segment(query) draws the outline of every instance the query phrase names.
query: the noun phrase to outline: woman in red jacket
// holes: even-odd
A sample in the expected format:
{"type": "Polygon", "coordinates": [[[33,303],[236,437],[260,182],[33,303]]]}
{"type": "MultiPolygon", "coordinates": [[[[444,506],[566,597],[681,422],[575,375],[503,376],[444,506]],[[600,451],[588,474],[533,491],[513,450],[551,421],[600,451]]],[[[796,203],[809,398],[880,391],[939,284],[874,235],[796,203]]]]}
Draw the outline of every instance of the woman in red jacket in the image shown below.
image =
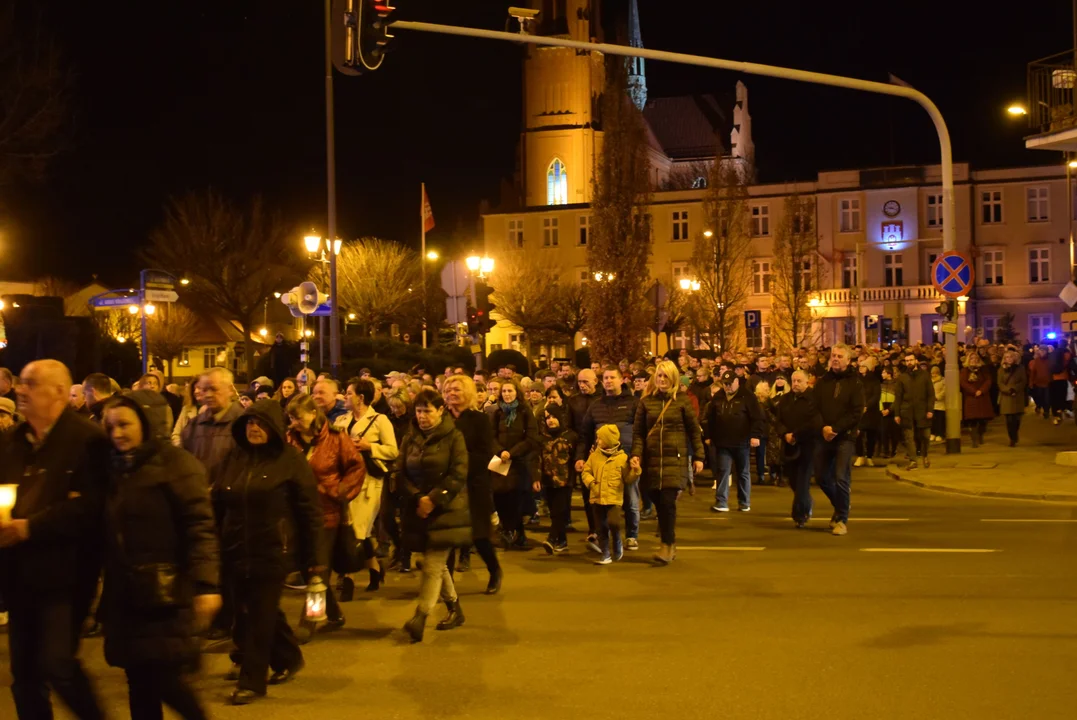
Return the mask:
{"type": "Polygon", "coordinates": [[[1035,405],[1035,412],[1043,415],[1044,419],[1049,419],[1051,415],[1050,406],[1048,399],[1048,390],[1051,382],[1052,376],[1047,358],[1047,352],[1045,348],[1039,346],[1035,351],[1034,357],[1030,362],[1028,368],[1028,378],[1029,390],[1035,405]]]}
{"type": "Polygon", "coordinates": [[[986,371],[982,360],[978,353],[972,352],[966,358],[965,365],[960,374],[960,387],[963,398],[963,419],[969,424],[973,448],[982,444],[987,421],[995,417],[989,391],[993,383],[991,373],[986,371]]]}
{"type": "MultiPolygon", "coordinates": [[[[349,502],[358,496],[365,480],[366,470],[362,457],[346,432],[333,428],[322,411],[315,403],[311,395],[299,394],[289,404],[287,410],[289,421],[288,442],[300,450],[310,465],[316,480],[318,493],[324,517],[324,528],[322,538],[322,557],[334,558],[339,554],[333,552],[342,538],[338,538],[342,527],[349,524],[347,510],[349,502]]],[[[326,594],[327,627],[332,630],[343,626],[345,621],[328,578],[334,569],[342,575],[355,569],[339,566],[327,572],[325,579],[329,589],[326,594]]],[[[349,555],[355,551],[355,547],[346,549],[349,555]]]]}

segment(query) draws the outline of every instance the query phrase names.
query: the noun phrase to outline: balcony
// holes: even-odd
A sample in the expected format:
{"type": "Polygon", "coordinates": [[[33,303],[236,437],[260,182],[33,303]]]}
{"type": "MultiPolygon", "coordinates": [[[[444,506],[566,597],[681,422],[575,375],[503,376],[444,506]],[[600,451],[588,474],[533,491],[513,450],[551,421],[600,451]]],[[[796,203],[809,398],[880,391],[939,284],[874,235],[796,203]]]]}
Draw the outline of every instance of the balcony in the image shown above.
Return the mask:
{"type": "MultiPolygon", "coordinates": [[[[880,287],[860,288],[862,302],[888,302],[940,301],[946,298],[930,285],[920,286],[880,287]]],[[[856,289],[840,288],[820,290],[812,299],[812,306],[817,307],[833,305],[848,305],[856,302],[856,289]]]]}
{"type": "Polygon", "coordinates": [[[1075,86],[1077,82],[1073,50],[1030,62],[1027,69],[1028,112],[1031,135],[1026,138],[1026,148],[1062,151],[1077,150],[1077,111],[1075,107],[1075,86]]]}

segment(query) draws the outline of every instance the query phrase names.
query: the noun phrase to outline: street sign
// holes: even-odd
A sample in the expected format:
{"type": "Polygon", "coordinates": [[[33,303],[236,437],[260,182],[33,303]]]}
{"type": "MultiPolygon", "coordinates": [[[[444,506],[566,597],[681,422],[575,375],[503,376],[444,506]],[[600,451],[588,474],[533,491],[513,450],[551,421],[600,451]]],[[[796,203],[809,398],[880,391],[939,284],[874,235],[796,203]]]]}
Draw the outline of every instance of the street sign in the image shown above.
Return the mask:
{"type": "Polygon", "coordinates": [[[761,311],[755,310],[749,310],[744,312],[745,324],[746,329],[756,329],[761,327],[761,311]]]}
{"type": "Polygon", "coordinates": [[[879,315],[866,315],[865,318],[865,328],[869,330],[873,329],[877,329],[879,324],[879,315]]]}
{"type": "Polygon", "coordinates": [[[957,324],[954,322],[943,322],[941,325],[942,332],[947,334],[956,335],[957,331],[957,324]]]}
{"type": "Polygon", "coordinates": [[[463,296],[453,297],[449,296],[446,300],[446,321],[450,324],[454,325],[467,322],[467,298],[463,296]]]}
{"type": "Polygon", "coordinates": [[[331,316],[331,304],[329,301],[318,306],[314,311],[310,313],[310,316],[315,317],[327,317],[331,316]]]}
{"type": "Polygon", "coordinates": [[[152,271],[144,271],[143,276],[144,286],[148,288],[150,287],[169,290],[175,288],[175,280],[170,274],[152,271]]]}
{"type": "Polygon", "coordinates": [[[176,302],[178,299],[178,295],[174,290],[152,289],[147,289],[145,292],[145,300],[152,302],[176,302]]]}
{"type": "Polygon", "coordinates": [[[1077,303],[1077,286],[1071,281],[1065,286],[1059,294],[1059,296],[1068,307],[1074,307],[1077,303]]]}
{"type": "Polygon", "coordinates": [[[92,299],[92,305],[97,308],[118,307],[125,307],[133,304],[136,305],[140,302],[138,296],[131,296],[129,297],[101,297],[92,299]]]}
{"type": "Polygon", "coordinates": [[[952,299],[968,295],[973,285],[974,279],[974,272],[972,263],[969,257],[957,251],[948,251],[938,257],[932,267],[931,276],[935,289],[952,299]]]}

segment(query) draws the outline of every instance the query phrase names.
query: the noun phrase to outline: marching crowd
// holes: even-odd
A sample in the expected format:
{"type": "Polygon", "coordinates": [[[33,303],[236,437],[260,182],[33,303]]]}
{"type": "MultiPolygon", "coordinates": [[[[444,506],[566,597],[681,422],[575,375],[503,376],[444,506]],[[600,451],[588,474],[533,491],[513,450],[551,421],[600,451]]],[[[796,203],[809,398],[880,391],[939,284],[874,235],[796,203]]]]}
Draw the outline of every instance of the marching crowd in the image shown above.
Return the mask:
{"type": "MultiPolygon", "coordinates": [[[[228,369],[213,368],[181,388],[152,371],[127,390],[96,372],[75,386],[65,365],[46,359],[26,365],[18,380],[0,367],[0,487],[14,488],[13,504],[0,515],[0,618],[7,619],[15,706],[22,720],[51,717],[50,688],[80,718],[103,717],[93,686],[77,659],[79,634],[103,634],[106,661],[126,671],[132,718],[161,718],[163,703],[185,718],[204,718],[204,708],[184,676],[199,663],[202,639],[231,640],[233,704],[248,704],[303,670],[302,646],[316,626],[340,628],[360,575],[375,593],[389,571],[422,572],[415,612],[403,629],[418,643],[439,600],[447,609],[436,629],[448,631],[465,623],[453,575],[470,569],[472,549],[488,568],[487,594],[500,593],[503,574],[496,549],[567,554],[574,493],[580,492],[593,562],[607,566],[640,549],[640,521],[656,519],[660,541],[652,562],[663,567],[677,558],[677,503],[684,491],[693,494],[705,466],[712,472],[715,513],[730,511],[730,485],[735,483],[738,512],[750,512],[752,482],[792,488],[791,520],[800,528],[813,516],[812,477],[832,505],[831,528],[836,537],[848,533],[852,468],[904,454],[908,469],[930,465],[930,448],[945,438],[944,360],[940,346],[878,348],[839,346],[790,352],[688,354],[577,367],[556,361],[530,374],[508,365],[490,373],[450,367],[435,375],[420,367],[375,379],[366,371],[344,382],[303,369],[295,378],[259,378],[240,391],[228,369]],[[279,607],[285,586],[307,590],[304,615],[295,631],[279,607]],[[539,544],[529,537],[547,518],[549,530],[539,544]]],[[[1058,424],[1068,411],[1073,356],[1066,347],[1005,347],[985,343],[961,348],[962,419],[974,447],[984,442],[985,423],[1001,413],[1013,447],[1030,398],[1045,419],[1058,424]]]]}

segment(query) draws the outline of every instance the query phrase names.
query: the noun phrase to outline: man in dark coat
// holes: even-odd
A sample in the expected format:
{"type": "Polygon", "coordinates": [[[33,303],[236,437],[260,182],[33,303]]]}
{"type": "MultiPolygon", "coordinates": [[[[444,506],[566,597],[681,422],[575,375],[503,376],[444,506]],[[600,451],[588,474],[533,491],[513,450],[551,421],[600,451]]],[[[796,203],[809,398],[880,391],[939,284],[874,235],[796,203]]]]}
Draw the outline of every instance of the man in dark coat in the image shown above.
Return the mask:
{"type": "Polygon", "coordinates": [[[817,381],[814,391],[823,423],[821,447],[817,453],[816,480],[834,508],[832,519],[832,534],[840,536],[846,535],[851,495],[851,471],[857,429],[865,408],[864,393],[856,370],[851,367],[852,351],[847,345],[836,345],[830,351],[829,370],[817,381]]]}
{"type": "Polygon", "coordinates": [[[906,371],[897,378],[895,394],[895,421],[902,430],[908,463],[906,470],[917,468],[917,451],[920,451],[924,468],[930,467],[928,456],[930,444],[930,430],[935,400],[934,385],[928,372],[920,368],[919,361],[913,353],[907,353],[904,359],[906,371]]]}
{"type": "MultiPolygon", "coordinates": [[[[597,377],[591,369],[582,369],[578,374],[576,381],[577,392],[568,397],[566,401],[569,411],[570,429],[581,435],[585,418],[592,404],[602,397],[596,392],[597,377]]],[[[597,539],[587,489],[581,486],[584,511],[588,526],[588,541],[592,542],[597,539]]],[[[574,466],[570,485],[576,486],[580,471],[576,471],[574,466]]],[[[570,514],[565,525],[571,525],[570,514]]]]}
{"type": "Polygon", "coordinates": [[[10,611],[9,645],[15,707],[20,720],[36,720],[53,717],[48,689],[55,691],[76,717],[83,720],[103,717],[90,682],[76,657],[80,630],[95,594],[100,567],[104,492],[106,487],[109,447],[102,429],[66,406],[72,381],[66,366],[54,360],[41,360],[25,366],[18,389],[18,408],[26,421],[12,430],[0,449],[0,483],[18,485],[17,498],[9,520],[0,522],[0,588],[10,611]]]}
{"type": "Polygon", "coordinates": [[[730,477],[735,467],[737,474],[737,492],[740,512],[750,511],[750,448],[759,447],[766,432],[765,417],[756,397],[733,372],[725,372],[721,378],[722,388],[712,396],[703,421],[705,439],[717,450],[717,466],[714,473],[718,479],[713,512],[728,512],[728,497],[730,477]]]}
{"type": "Polygon", "coordinates": [[[798,528],[804,528],[812,516],[811,480],[817,448],[822,441],[820,437],[822,422],[814,392],[809,385],[809,373],[801,368],[792,373],[791,380],[792,392],[782,396],[778,403],[775,423],[771,431],[782,438],[783,457],[794,495],[792,517],[798,528]]]}

